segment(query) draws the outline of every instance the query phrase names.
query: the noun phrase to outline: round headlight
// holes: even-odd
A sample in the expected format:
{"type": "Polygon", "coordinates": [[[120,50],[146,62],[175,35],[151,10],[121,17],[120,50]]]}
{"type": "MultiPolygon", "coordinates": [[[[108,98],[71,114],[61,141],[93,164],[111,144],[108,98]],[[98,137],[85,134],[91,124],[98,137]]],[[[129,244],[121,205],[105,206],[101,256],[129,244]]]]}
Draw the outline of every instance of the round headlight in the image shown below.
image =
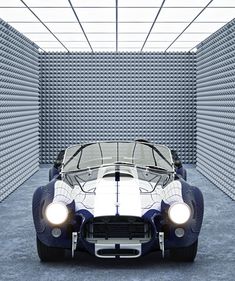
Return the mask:
{"type": "Polygon", "coordinates": [[[171,221],[176,224],[182,224],[186,223],[189,219],[191,214],[191,210],[189,206],[186,204],[181,202],[179,203],[175,203],[171,205],[168,211],[168,214],[171,221]]]}
{"type": "Polygon", "coordinates": [[[49,222],[56,225],[61,224],[66,221],[66,220],[68,217],[68,210],[65,204],[57,202],[56,203],[52,203],[48,205],[45,211],[46,218],[47,218],[49,222]]]}

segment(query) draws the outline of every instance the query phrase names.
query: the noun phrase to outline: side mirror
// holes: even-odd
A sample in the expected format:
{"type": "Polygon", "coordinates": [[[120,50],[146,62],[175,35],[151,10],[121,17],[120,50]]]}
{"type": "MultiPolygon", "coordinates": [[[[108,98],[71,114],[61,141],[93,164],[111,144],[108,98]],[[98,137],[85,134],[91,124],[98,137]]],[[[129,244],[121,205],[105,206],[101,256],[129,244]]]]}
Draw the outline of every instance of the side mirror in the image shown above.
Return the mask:
{"type": "Polygon", "coordinates": [[[54,166],[56,169],[60,168],[62,164],[65,151],[66,150],[61,150],[58,155],[56,160],[54,162],[54,166]]]}
{"type": "Polygon", "coordinates": [[[59,168],[62,164],[62,160],[64,159],[56,159],[54,162],[54,166],[55,168],[59,168]]]}
{"type": "Polygon", "coordinates": [[[174,161],[174,163],[175,167],[180,168],[182,165],[181,161],[178,159],[174,161]]]}

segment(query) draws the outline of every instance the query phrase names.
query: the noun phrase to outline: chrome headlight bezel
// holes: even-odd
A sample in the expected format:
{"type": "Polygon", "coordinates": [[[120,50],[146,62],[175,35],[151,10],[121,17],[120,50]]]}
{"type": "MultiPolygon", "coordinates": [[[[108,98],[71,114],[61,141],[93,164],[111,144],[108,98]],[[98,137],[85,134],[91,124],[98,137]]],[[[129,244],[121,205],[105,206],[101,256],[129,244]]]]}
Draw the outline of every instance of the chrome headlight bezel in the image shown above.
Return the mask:
{"type": "Polygon", "coordinates": [[[45,212],[45,216],[47,220],[50,224],[56,225],[60,225],[64,223],[68,218],[69,212],[67,207],[64,203],[60,202],[52,202],[46,207],[45,212]]]}
{"type": "Polygon", "coordinates": [[[173,222],[175,224],[180,225],[184,224],[188,222],[191,216],[191,209],[188,204],[187,204],[183,202],[176,202],[172,204],[168,210],[168,216],[172,223],[173,222]]]}

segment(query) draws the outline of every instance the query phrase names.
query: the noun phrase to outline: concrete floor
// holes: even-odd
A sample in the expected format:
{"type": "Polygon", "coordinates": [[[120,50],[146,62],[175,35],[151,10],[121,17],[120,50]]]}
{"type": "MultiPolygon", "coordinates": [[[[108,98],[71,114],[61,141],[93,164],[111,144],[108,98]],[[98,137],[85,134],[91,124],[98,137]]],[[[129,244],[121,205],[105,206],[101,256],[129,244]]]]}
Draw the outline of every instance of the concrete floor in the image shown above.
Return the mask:
{"type": "Polygon", "coordinates": [[[67,260],[61,263],[52,263],[44,264],[39,261],[36,250],[35,239],[35,234],[31,212],[31,207],[32,195],[37,186],[47,183],[49,166],[43,165],[37,173],[28,180],[16,191],[0,204],[0,281],[13,280],[77,280],[82,281],[87,280],[91,281],[116,280],[120,281],[135,280],[175,280],[214,280],[235,280],[235,206],[234,202],[196,171],[194,166],[190,165],[186,165],[188,172],[188,181],[192,184],[200,187],[204,195],[205,203],[205,216],[199,242],[199,248],[197,258],[193,264],[175,263],[161,259],[159,253],[153,253],[149,255],[138,259],[124,260],[113,260],[99,259],[84,253],[79,254],[75,260],[67,260]]]}

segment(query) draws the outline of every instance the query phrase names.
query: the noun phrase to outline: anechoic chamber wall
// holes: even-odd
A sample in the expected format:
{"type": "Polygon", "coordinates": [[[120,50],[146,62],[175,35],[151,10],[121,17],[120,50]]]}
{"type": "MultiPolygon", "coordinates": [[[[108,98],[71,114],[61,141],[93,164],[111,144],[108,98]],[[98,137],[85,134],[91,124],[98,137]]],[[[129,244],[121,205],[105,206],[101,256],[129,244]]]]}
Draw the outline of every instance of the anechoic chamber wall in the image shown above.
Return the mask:
{"type": "Polygon", "coordinates": [[[40,99],[41,109],[40,113],[41,133],[41,163],[51,163],[58,152],[69,145],[82,142],[87,142],[99,140],[127,139],[131,140],[140,137],[159,143],[166,144],[178,151],[183,161],[189,163],[194,162],[195,158],[196,94],[196,65],[195,54],[191,53],[62,53],[44,53],[40,55],[40,99]]]}
{"type": "Polygon", "coordinates": [[[6,197],[35,172],[36,172],[39,166],[39,55],[36,45],[14,29],[4,21],[0,20],[0,201],[6,197]]]}
{"type": "Polygon", "coordinates": [[[197,151],[197,169],[227,194],[235,200],[235,35],[235,18],[199,45],[197,56],[197,151]]]}

